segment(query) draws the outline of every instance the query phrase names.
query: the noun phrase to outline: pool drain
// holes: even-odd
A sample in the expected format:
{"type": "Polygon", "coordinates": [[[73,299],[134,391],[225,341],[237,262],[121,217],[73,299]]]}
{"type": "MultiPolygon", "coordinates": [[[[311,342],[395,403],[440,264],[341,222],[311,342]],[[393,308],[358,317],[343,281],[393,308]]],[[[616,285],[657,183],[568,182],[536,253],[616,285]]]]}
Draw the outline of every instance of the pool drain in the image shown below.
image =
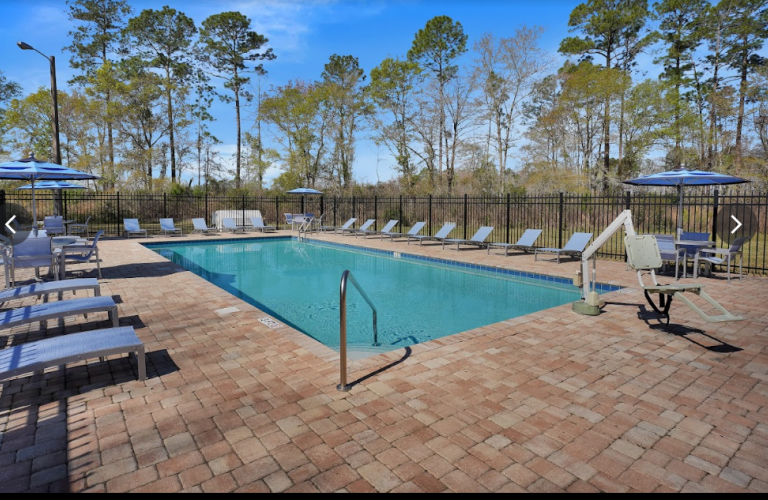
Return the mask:
{"type": "Polygon", "coordinates": [[[263,317],[265,318],[260,318],[259,321],[269,328],[274,329],[282,327],[283,325],[268,317],[263,317]]]}

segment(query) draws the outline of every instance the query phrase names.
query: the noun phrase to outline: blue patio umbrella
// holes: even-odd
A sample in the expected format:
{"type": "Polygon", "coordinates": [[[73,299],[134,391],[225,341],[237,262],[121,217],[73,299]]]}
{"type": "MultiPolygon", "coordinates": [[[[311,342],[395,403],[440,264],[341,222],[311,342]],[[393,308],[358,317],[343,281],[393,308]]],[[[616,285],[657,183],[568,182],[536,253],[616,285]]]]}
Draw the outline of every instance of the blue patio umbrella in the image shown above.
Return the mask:
{"type": "Polygon", "coordinates": [[[15,180],[26,180],[31,181],[32,200],[33,210],[33,226],[37,226],[35,192],[35,181],[50,180],[72,180],[99,179],[100,177],[96,175],[79,171],[60,165],[37,159],[32,154],[30,157],[0,164],[0,179],[15,180]]]}
{"type": "Polygon", "coordinates": [[[84,186],[63,181],[40,181],[33,186],[32,184],[27,185],[16,188],[18,190],[29,190],[33,189],[38,190],[52,190],[75,189],[88,189],[84,186]]]}
{"type": "Polygon", "coordinates": [[[302,194],[302,210],[304,210],[304,201],[307,194],[311,194],[322,195],[322,192],[315,189],[309,188],[297,188],[287,191],[287,193],[294,194],[302,194]]]}
{"type": "Polygon", "coordinates": [[[751,181],[738,177],[720,173],[697,170],[689,170],[685,168],[674,169],[674,170],[651,174],[622,182],[625,184],[644,186],[672,186],[678,188],[679,200],[678,227],[678,237],[682,229],[683,195],[683,186],[692,186],[722,185],[746,183],[751,181]]]}
{"type": "Polygon", "coordinates": [[[322,192],[311,188],[297,188],[286,192],[293,194],[323,194],[322,192]]]}

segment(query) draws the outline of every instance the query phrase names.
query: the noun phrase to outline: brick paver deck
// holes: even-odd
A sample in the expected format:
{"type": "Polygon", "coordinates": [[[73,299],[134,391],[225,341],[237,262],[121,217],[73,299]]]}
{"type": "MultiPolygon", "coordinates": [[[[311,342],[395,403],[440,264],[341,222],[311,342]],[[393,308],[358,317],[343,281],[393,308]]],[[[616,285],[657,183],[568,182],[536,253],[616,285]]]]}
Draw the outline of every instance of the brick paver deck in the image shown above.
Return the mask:
{"type": "MultiPolygon", "coordinates": [[[[267,315],[140,245],[141,239],[100,240],[103,273],[102,293],[120,299],[120,325],[133,325],[147,348],[148,380],[137,382],[135,361],[123,356],[74,364],[0,383],[0,492],[389,492],[557,491],[582,492],[747,492],[768,491],[768,278],[749,276],[728,284],[719,276],[699,279],[723,305],[746,321],[709,325],[680,303],[673,304],[673,328],[656,328],[633,273],[622,262],[598,262],[598,280],[630,287],[604,296],[608,302],[599,317],[577,315],[566,305],[437,340],[350,363],[350,382],[365,378],[348,392],[339,392],[338,355],[287,326],[273,330],[257,320],[267,315]]],[[[534,262],[533,255],[487,255],[485,250],[440,250],[440,246],[326,235],[319,238],[570,277],[578,269],[574,260],[534,262]]],[[[0,337],[3,347],[38,338],[109,326],[106,316],[94,315],[41,331],[38,325],[13,329],[0,337]]],[[[184,236],[189,240],[217,237],[184,236]]]]}

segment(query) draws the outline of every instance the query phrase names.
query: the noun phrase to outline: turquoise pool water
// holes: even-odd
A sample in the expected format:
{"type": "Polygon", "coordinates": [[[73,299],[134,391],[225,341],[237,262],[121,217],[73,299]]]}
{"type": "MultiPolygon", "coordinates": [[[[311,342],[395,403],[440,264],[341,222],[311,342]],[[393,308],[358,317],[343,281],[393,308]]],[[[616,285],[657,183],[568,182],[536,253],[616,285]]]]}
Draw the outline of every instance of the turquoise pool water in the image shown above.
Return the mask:
{"type": "Polygon", "coordinates": [[[351,350],[387,351],[465,331],[578,300],[579,292],[568,280],[549,277],[538,278],[503,274],[475,266],[459,266],[426,258],[357,249],[341,245],[297,241],[288,238],[193,243],[148,244],[154,251],[330,347],[339,349],[339,285],[343,271],[349,269],[377,307],[380,348],[372,349],[372,329],[371,310],[353,286],[349,285],[347,295],[348,343],[351,350]]]}

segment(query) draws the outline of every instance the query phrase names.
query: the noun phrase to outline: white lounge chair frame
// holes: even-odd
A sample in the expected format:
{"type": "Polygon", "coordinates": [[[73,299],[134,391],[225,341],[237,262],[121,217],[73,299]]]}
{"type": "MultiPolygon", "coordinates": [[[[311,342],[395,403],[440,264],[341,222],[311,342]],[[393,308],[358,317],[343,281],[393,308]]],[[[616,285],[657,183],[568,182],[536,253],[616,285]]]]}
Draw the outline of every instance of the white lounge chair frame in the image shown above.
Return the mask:
{"type": "Polygon", "coordinates": [[[351,234],[355,235],[358,233],[366,231],[369,227],[375,223],[375,219],[368,219],[358,228],[352,228],[346,229],[341,232],[342,235],[347,234],[351,234]]]}
{"type": "Polygon", "coordinates": [[[159,218],[160,226],[160,233],[164,235],[173,234],[183,235],[182,229],[175,226],[173,218],[159,218]]]}
{"type": "Polygon", "coordinates": [[[138,380],[142,381],[146,380],[145,346],[136,335],[133,327],[125,326],[69,334],[20,344],[0,351],[0,380],[6,380],[26,373],[41,372],[47,368],[99,357],[103,362],[107,356],[129,353],[135,356],[138,366],[138,380]]]}
{"type": "Polygon", "coordinates": [[[426,221],[421,221],[414,224],[406,233],[394,232],[386,232],[382,231],[381,236],[382,240],[385,236],[388,236],[392,242],[396,237],[403,237],[416,236],[423,229],[426,224],[426,221]]]}
{"type": "Polygon", "coordinates": [[[251,217],[250,220],[253,227],[253,231],[259,230],[263,233],[268,232],[275,232],[276,230],[275,226],[265,225],[261,217],[251,217]]]}
{"type": "Polygon", "coordinates": [[[414,239],[419,241],[419,245],[421,246],[423,241],[438,241],[442,242],[453,230],[456,226],[456,224],[452,222],[448,222],[450,223],[445,223],[442,227],[434,236],[430,235],[408,235],[407,244],[410,244],[410,240],[414,239]]]}
{"type": "Polygon", "coordinates": [[[146,237],[148,236],[146,229],[141,229],[138,220],[134,218],[135,219],[124,219],[124,228],[123,235],[129,238],[134,235],[146,237]]]}
{"type": "Polygon", "coordinates": [[[485,241],[494,228],[491,226],[483,226],[469,239],[443,239],[441,248],[445,248],[446,243],[450,245],[456,244],[456,250],[459,251],[462,244],[476,246],[483,248],[488,245],[485,241]]]}
{"type": "Polygon", "coordinates": [[[208,227],[204,219],[202,218],[192,218],[193,226],[193,233],[198,232],[202,234],[217,234],[218,230],[213,227],[208,227]]]}
{"type": "Polygon", "coordinates": [[[13,300],[17,300],[33,296],[42,297],[43,295],[48,296],[54,293],[58,295],[58,300],[62,299],[63,292],[68,291],[75,292],[79,290],[93,290],[94,296],[100,296],[100,284],[96,278],[79,278],[74,279],[37,283],[7,289],[0,292],[0,304],[13,300]]]}
{"type": "Polygon", "coordinates": [[[235,233],[246,233],[246,227],[238,227],[235,222],[233,218],[223,218],[222,221],[224,231],[235,233]]]}
{"type": "Polygon", "coordinates": [[[356,238],[358,234],[362,234],[366,239],[368,235],[379,235],[385,232],[389,232],[398,224],[399,220],[389,220],[381,230],[367,230],[369,229],[358,231],[355,235],[356,238]]]}
{"type": "Polygon", "coordinates": [[[327,230],[332,230],[337,234],[341,233],[355,231],[350,227],[356,222],[357,218],[351,218],[341,226],[337,227],[331,227],[327,230]]]}
{"type": "Polygon", "coordinates": [[[112,297],[102,296],[81,298],[38,304],[7,310],[0,312],[0,329],[6,329],[25,324],[40,322],[41,328],[45,327],[47,321],[53,319],[59,319],[60,326],[64,327],[64,318],[77,315],[85,315],[97,312],[107,312],[115,328],[119,326],[118,308],[112,297]]]}
{"type": "Polygon", "coordinates": [[[490,254],[491,249],[494,248],[504,249],[505,256],[508,256],[510,250],[521,250],[525,253],[535,251],[536,248],[534,244],[543,231],[539,229],[527,229],[516,243],[494,242],[489,243],[487,247],[487,253],[490,254]]]}
{"type": "Polygon", "coordinates": [[[575,232],[570,238],[563,248],[551,248],[547,247],[543,248],[536,248],[534,252],[535,257],[535,261],[538,260],[538,255],[541,253],[555,253],[557,262],[559,265],[561,254],[579,258],[580,259],[590,240],[593,236],[593,233],[587,233],[575,232]]]}

